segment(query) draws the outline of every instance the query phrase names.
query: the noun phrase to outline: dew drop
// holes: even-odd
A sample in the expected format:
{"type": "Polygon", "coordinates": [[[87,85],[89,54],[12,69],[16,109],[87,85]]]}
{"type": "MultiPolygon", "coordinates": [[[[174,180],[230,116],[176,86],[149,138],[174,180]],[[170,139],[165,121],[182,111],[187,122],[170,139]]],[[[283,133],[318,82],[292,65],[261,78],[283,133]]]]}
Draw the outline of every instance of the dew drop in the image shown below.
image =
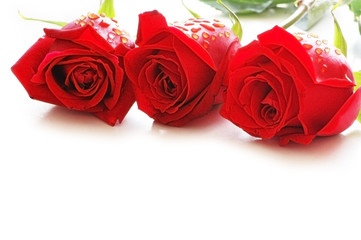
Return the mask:
{"type": "Polygon", "coordinates": [[[229,33],[231,32],[225,31],[224,33],[227,38],[229,38],[231,34],[229,33]]]}
{"type": "Polygon", "coordinates": [[[323,40],[321,41],[325,44],[328,44],[328,40],[323,40]]]}
{"type": "Polygon", "coordinates": [[[94,25],[94,21],[90,20],[88,23],[89,25],[93,27],[94,25]]]}
{"type": "Polygon", "coordinates": [[[114,23],[118,23],[118,21],[116,19],[112,18],[111,19],[114,23]]]}
{"type": "Polygon", "coordinates": [[[124,45],[125,44],[128,42],[128,39],[125,37],[121,37],[121,41],[124,45]]]}
{"type": "Polygon", "coordinates": [[[221,28],[225,27],[225,25],[221,23],[213,23],[213,26],[217,28],[221,28]]]}
{"type": "Polygon", "coordinates": [[[313,33],[310,33],[306,36],[310,38],[312,37],[313,38],[318,38],[318,35],[313,33]]]}
{"type": "Polygon", "coordinates": [[[322,62],[323,59],[320,55],[317,59],[318,64],[319,63],[322,62]]]}
{"type": "Polygon", "coordinates": [[[113,43],[116,36],[116,34],[112,32],[109,32],[108,35],[107,40],[109,43],[113,43]]]}
{"type": "Polygon", "coordinates": [[[223,33],[219,33],[218,35],[219,37],[223,37],[223,33]]]}
{"type": "Polygon", "coordinates": [[[198,40],[199,38],[199,36],[197,34],[193,33],[192,36],[193,39],[198,40]]]}
{"type": "Polygon", "coordinates": [[[103,13],[100,13],[100,16],[104,18],[105,17],[107,16],[103,13]]]}
{"type": "Polygon", "coordinates": [[[206,32],[203,32],[202,34],[203,38],[207,39],[208,38],[211,36],[206,32]]]}
{"type": "Polygon", "coordinates": [[[192,26],[196,24],[192,23],[186,23],[183,25],[188,26],[192,26]]]}
{"type": "Polygon", "coordinates": [[[86,25],[86,22],[82,20],[80,22],[80,26],[83,27],[86,25]]]}
{"type": "Polygon", "coordinates": [[[343,52],[339,49],[335,49],[335,53],[338,55],[341,55],[342,53],[343,52]]]}
{"type": "Polygon", "coordinates": [[[316,54],[320,55],[321,53],[322,55],[323,50],[320,48],[316,48],[315,50],[316,54]]]}
{"type": "Polygon", "coordinates": [[[219,22],[221,21],[217,19],[213,19],[214,22],[219,22]]]}
{"type": "Polygon", "coordinates": [[[295,36],[298,41],[302,41],[304,39],[300,36],[297,35],[295,36]]]}
{"type": "Polygon", "coordinates": [[[204,48],[208,49],[208,48],[210,44],[208,41],[204,41],[203,44],[204,48]]]}
{"type": "Polygon", "coordinates": [[[316,43],[317,45],[321,45],[322,43],[322,41],[321,40],[317,40],[316,43]]]}
{"type": "Polygon", "coordinates": [[[99,23],[100,26],[105,28],[110,26],[110,23],[107,22],[103,20],[99,23]]]}
{"type": "Polygon", "coordinates": [[[206,24],[202,24],[204,23],[200,24],[201,26],[210,31],[215,31],[215,29],[213,27],[206,24]]]}
{"type": "Polygon", "coordinates": [[[313,48],[314,47],[310,44],[304,43],[303,46],[306,50],[309,50],[313,48]]]}
{"type": "Polygon", "coordinates": [[[194,33],[196,33],[200,31],[201,30],[200,26],[199,28],[193,28],[190,30],[194,33]]]}
{"type": "Polygon", "coordinates": [[[92,20],[95,20],[99,18],[99,15],[98,15],[94,13],[88,13],[88,18],[92,20]]]}
{"type": "Polygon", "coordinates": [[[122,35],[122,31],[117,28],[113,28],[112,30],[115,34],[119,36],[122,35]]]}
{"type": "Polygon", "coordinates": [[[329,53],[330,52],[330,48],[329,47],[325,47],[324,51],[327,53],[329,53]]]}
{"type": "Polygon", "coordinates": [[[114,39],[116,36],[116,34],[112,32],[109,32],[108,35],[108,39],[114,39]]]}
{"type": "Polygon", "coordinates": [[[323,64],[321,68],[321,72],[324,73],[325,73],[327,69],[327,65],[323,64]]]}
{"type": "Polygon", "coordinates": [[[86,18],[86,16],[82,15],[81,14],[80,20],[83,20],[83,22],[86,18]]]}
{"type": "Polygon", "coordinates": [[[215,41],[216,40],[216,36],[214,35],[212,35],[211,38],[212,41],[215,41]]]}

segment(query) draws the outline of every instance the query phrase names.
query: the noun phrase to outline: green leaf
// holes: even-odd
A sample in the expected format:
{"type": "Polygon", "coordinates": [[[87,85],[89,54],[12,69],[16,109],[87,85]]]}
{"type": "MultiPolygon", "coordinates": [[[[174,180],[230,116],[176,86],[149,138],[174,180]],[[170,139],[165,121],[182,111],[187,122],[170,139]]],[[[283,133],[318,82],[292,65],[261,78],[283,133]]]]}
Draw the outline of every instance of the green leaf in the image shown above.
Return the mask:
{"type": "Polygon", "coordinates": [[[360,35],[361,33],[361,0],[352,0],[350,4],[349,3],[350,9],[354,14],[355,17],[355,21],[358,23],[360,35]]]}
{"type": "Polygon", "coordinates": [[[99,14],[104,13],[107,17],[111,18],[115,17],[114,3],[113,0],[104,0],[104,1],[101,6],[99,10],[98,11],[99,14]]]}
{"type": "Polygon", "coordinates": [[[243,30],[239,20],[236,14],[227,6],[220,0],[217,0],[217,3],[224,7],[228,12],[233,22],[232,30],[237,37],[238,35],[239,40],[241,41],[243,33],[243,30]]]}
{"type": "Polygon", "coordinates": [[[344,37],[340,26],[334,14],[334,10],[342,3],[342,0],[340,0],[333,8],[331,12],[334,20],[334,43],[335,47],[339,48],[346,57],[347,55],[347,43],[344,37]]]}
{"type": "MultiPolygon", "coordinates": [[[[292,3],[296,0],[223,0],[223,3],[233,12],[237,14],[238,14],[261,13],[270,8],[282,3],[292,3]]],[[[213,7],[226,13],[229,12],[217,3],[217,0],[199,0],[213,7]]]]}
{"type": "Polygon", "coordinates": [[[56,21],[46,20],[34,18],[24,17],[26,16],[22,15],[20,11],[18,11],[19,16],[23,19],[25,20],[34,21],[42,22],[47,23],[53,24],[58,26],[63,27],[68,23],[66,22],[56,21]]]}
{"type": "MultiPolygon", "coordinates": [[[[357,72],[354,72],[354,76],[356,81],[356,86],[354,90],[356,91],[360,86],[361,88],[361,71],[357,72]]],[[[361,124],[361,112],[360,112],[357,118],[357,119],[361,124]]]]}
{"type": "Polygon", "coordinates": [[[200,18],[200,15],[199,15],[195,12],[190,9],[190,8],[186,6],[183,0],[182,1],[182,3],[183,5],[193,17],[198,18],[200,18]]]}

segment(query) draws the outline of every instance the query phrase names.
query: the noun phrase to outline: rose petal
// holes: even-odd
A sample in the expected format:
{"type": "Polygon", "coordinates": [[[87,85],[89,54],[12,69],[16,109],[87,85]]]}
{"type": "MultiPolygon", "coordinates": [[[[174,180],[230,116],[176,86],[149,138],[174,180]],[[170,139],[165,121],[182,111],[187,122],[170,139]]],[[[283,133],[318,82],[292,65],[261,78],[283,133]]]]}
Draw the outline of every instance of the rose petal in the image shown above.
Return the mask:
{"type": "Polygon", "coordinates": [[[342,132],[348,128],[354,122],[358,115],[361,107],[361,93],[360,88],[356,90],[356,91],[343,105],[327,124],[327,125],[322,128],[317,134],[317,135],[322,136],[327,136],[337,134],[342,132]]]}
{"type": "Polygon", "coordinates": [[[46,38],[41,38],[30,48],[27,51],[11,68],[11,69],[14,74],[19,80],[25,89],[28,93],[30,97],[41,101],[59,105],[63,105],[52,93],[45,84],[45,81],[40,81],[40,83],[33,83],[32,80],[33,76],[38,72],[38,68],[44,58],[47,54],[50,48],[54,41],[55,40],[50,38],[44,37],[46,38]]]}

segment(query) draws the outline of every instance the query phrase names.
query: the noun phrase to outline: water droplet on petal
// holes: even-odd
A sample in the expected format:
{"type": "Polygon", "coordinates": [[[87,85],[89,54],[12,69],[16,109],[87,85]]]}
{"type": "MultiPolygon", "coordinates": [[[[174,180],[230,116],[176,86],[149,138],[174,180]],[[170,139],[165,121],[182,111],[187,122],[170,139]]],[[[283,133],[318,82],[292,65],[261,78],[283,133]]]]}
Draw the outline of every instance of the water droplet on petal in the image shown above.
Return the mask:
{"type": "Polygon", "coordinates": [[[316,43],[317,45],[321,45],[322,43],[322,41],[321,40],[317,40],[316,43]]]}
{"type": "Polygon", "coordinates": [[[99,23],[100,26],[105,28],[110,26],[110,23],[107,22],[103,20],[99,23]]]}
{"type": "Polygon", "coordinates": [[[323,64],[321,68],[321,72],[324,73],[325,73],[327,69],[327,65],[323,64]]]}
{"type": "Polygon", "coordinates": [[[313,48],[314,47],[310,44],[304,43],[303,46],[306,50],[309,50],[313,48]]]}
{"type": "Polygon", "coordinates": [[[202,24],[204,23],[200,24],[201,26],[210,31],[215,31],[215,29],[213,27],[206,24],[202,24]]]}
{"type": "Polygon", "coordinates": [[[215,41],[216,40],[216,36],[214,35],[212,35],[211,38],[212,41],[215,41]]]}
{"type": "Polygon", "coordinates": [[[123,44],[126,44],[128,41],[129,40],[125,37],[122,37],[121,40],[123,44]]]}
{"type": "Polygon", "coordinates": [[[217,28],[221,28],[225,27],[225,25],[221,23],[213,23],[213,26],[217,28]]]}
{"type": "Polygon", "coordinates": [[[199,28],[193,28],[190,30],[194,33],[196,33],[201,30],[200,26],[199,28]]]}
{"type": "Polygon", "coordinates": [[[327,40],[323,40],[321,41],[325,44],[328,44],[328,41],[327,40]]]}
{"type": "Polygon", "coordinates": [[[80,22],[80,26],[83,27],[86,25],[86,22],[82,20],[80,22]]]}
{"type": "Polygon", "coordinates": [[[108,35],[108,39],[114,39],[116,37],[115,33],[111,32],[109,32],[108,35]]]}
{"type": "Polygon", "coordinates": [[[92,20],[95,20],[99,18],[99,15],[98,15],[94,13],[88,13],[88,18],[92,20]]]}
{"type": "Polygon", "coordinates": [[[337,55],[341,55],[342,53],[343,52],[339,49],[336,49],[335,52],[337,55]]]}
{"type": "Polygon", "coordinates": [[[203,38],[207,39],[207,37],[208,39],[210,35],[206,32],[203,32],[202,34],[203,38]]]}
{"type": "Polygon", "coordinates": [[[223,37],[223,33],[219,33],[218,35],[219,37],[223,37]]]}
{"type": "Polygon", "coordinates": [[[208,41],[204,41],[203,44],[204,48],[208,49],[209,45],[209,42],[208,41]]]}
{"type": "Polygon", "coordinates": [[[310,33],[306,36],[310,38],[312,37],[313,38],[318,38],[318,35],[313,33],[310,33]]]}
{"type": "Polygon", "coordinates": [[[86,16],[82,15],[81,14],[80,20],[83,20],[83,22],[86,18],[86,16]]]}
{"type": "Polygon", "coordinates": [[[316,48],[315,50],[316,54],[320,55],[323,51],[321,48],[316,48]]]}
{"type": "Polygon", "coordinates": [[[224,33],[227,38],[229,38],[231,34],[229,33],[231,32],[225,31],[224,33]]]}
{"type": "Polygon", "coordinates": [[[302,41],[303,39],[303,38],[297,35],[295,36],[298,41],[302,41]]]}
{"type": "Polygon", "coordinates": [[[117,28],[113,28],[112,30],[115,34],[119,36],[122,35],[122,31],[117,28]]]}
{"type": "Polygon", "coordinates": [[[193,33],[192,36],[193,39],[198,40],[199,38],[199,36],[197,34],[193,33]]]}
{"type": "Polygon", "coordinates": [[[183,25],[188,26],[192,26],[196,24],[192,23],[186,23],[183,25]]]}

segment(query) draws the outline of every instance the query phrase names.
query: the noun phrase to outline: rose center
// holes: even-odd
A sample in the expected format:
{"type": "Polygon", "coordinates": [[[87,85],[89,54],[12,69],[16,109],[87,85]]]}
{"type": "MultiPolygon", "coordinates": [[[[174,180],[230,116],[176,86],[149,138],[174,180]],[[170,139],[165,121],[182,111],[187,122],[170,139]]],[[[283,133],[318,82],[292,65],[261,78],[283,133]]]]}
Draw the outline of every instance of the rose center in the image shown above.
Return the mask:
{"type": "Polygon", "coordinates": [[[71,79],[73,83],[73,84],[77,84],[81,89],[89,89],[97,79],[97,73],[94,69],[81,67],[76,69],[75,70],[72,74],[71,79]]]}
{"type": "Polygon", "coordinates": [[[176,87],[169,77],[166,77],[164,83],[165,86],[163,87],[165,88],[167,92],[171,94],[175,92],[175,89],[176,87]]]}
{"type": "Polygon", "coordinates": [[[261,107],[261,117],[269,124],[273,124],[277,122],[278,122],[279,116],[278,112],[276,108],[270,105],[266,104],[261,107]]]}

